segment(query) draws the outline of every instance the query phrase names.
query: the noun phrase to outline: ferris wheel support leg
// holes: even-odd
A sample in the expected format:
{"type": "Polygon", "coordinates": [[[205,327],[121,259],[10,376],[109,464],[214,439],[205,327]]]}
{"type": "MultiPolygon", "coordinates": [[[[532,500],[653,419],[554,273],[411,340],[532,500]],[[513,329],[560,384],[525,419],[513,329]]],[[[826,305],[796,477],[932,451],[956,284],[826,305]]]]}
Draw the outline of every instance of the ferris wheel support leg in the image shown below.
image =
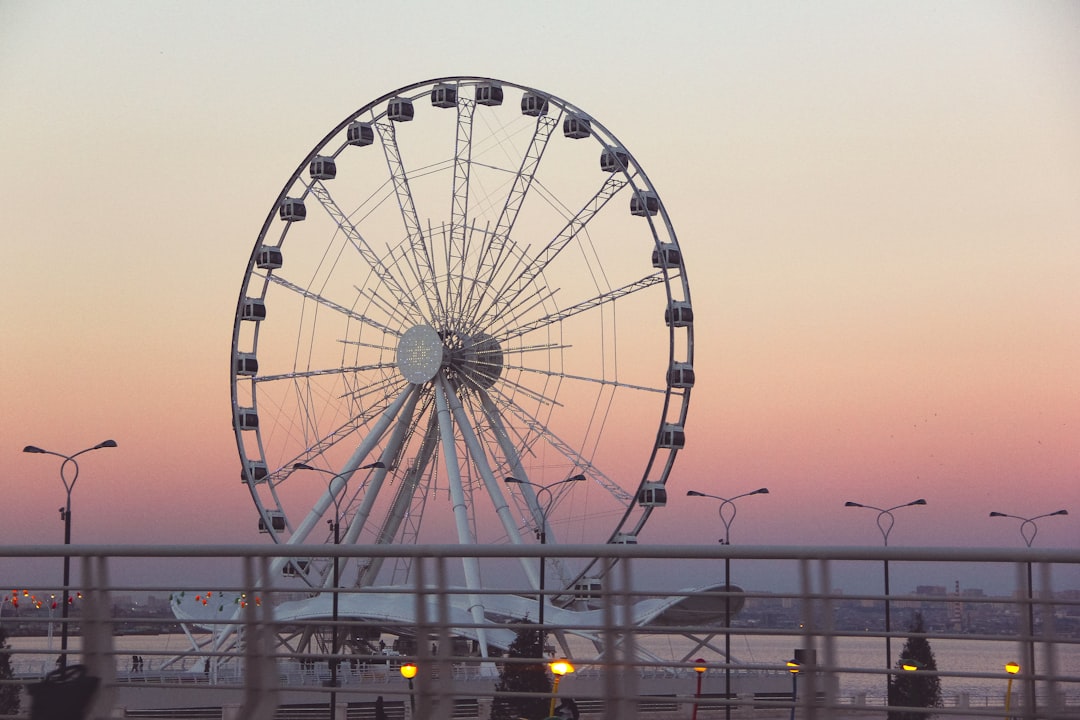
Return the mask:
{"type": "MultiPolygon", "coordinates": [[[[385,433],[392,420],[399,415],[408,399],[419,392],[419,386],[409,384],[384,412],[347,462],[343,471],[331,481],[330,485],[288,540],[287,545],[302,544],[333,502],[335,497],[347,483],[346,475],[350,476],[371,452],[385,433]]],[[[286,557],[277,557],[271,565],[270,574],[272,578],[281,573],[282,569],[292,558],[286,557]]]]}
{"type": "MultiPolygon", "coordinates": [[[[435,378],[437,411],[454,517],[456,525],[459,543],[463,545],[475,545],[476,541],[472,531],[458,461],[453,424],[447,398],[448,394],[445,379],[440,375],[435,378]]],[[[482,587],[480,576],[478,559],[474,557],[467,557],[462,559],[466,585],[469,590],[469,611],[475,624],[479,646],[483,657],[488,657],[488,649],[483,625],[486,621],[483,605],[476,591],[482,587]]]]}
{"type": "MultiPolygon", "coordinates": [[[[344,544],[349,545],[356,544],[361,532],[368,521],[372,509],[382,489],[386,477],[394,460],[399,454],[412,421],[420,394],[420,389],[418,385],[410,396],[398,417],[396,423],[385,448],[380,456],[380,461],[384,464],[384,468],[374,470],[370,482],[364,491],[364,497],[353,516],[347,520],[347,531],[343,539],[344,544]]],[[[352,558],[344,558],[341,573],[347,568],[352,558]]],[[[323,587],[325,587],[330,579],[329,573],[323,587]]]]}
{"type": "Polygon", "coordinates": [[[473,462],[480,474],[503,528],[512,544],[524,544],[502,490],[502,486],[495,478],[490,466],[486,452],[476,436],[470,419],[456,394],[448,394],[449,403],[459,430],[471,454],[473,462]]]}
{"type": "MultiPolygon", "coordinates": [[[[485,392],[482,396],[482,405],[486,418],[494,429],[498,444],[509,464],[513,477],[528,481],[528,476],[523,467],[516,449],[510,439],[502,419],[489,394],[485,392]]],[[[541,527],[545,523],[534,486],[526,483],[518,486],[523,494],[537,527],[541,527]]],[[[534,588],[540,589],[538,569],[525,558],[521,558],[521,563],[528,579],[534,588]]],[[[510,536],[518,543],[524,542],[516,526],[510,536]]]]}

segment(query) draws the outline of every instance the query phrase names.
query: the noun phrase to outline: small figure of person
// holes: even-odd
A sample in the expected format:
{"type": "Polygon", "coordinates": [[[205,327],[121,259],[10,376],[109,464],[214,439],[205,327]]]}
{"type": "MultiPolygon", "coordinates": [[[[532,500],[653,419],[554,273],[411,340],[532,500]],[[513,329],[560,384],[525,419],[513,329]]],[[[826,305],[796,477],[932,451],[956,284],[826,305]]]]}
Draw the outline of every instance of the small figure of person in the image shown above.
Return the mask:
{"type": "Polygon", "coordinates": [[[383,696],[379,695],[377,698],[375,704],[375,712],[374,716],[375,720],[389,720],[385,709],[383,696]]]}
{"type": "Polygon", "coordinates": [[[580,713],[575,701],[570,698],[562,698],[559,704],[556,708],[554,717],[560,718],[562,720],[579,720],[580,713]]]}

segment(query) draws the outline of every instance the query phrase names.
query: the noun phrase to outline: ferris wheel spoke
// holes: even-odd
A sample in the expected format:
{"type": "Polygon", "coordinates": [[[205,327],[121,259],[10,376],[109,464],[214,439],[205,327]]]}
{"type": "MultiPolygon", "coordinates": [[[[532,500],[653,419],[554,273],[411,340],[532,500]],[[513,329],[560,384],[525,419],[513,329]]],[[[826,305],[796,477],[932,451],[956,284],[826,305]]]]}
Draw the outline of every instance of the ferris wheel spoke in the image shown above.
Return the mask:
{"type": "Polygon", "coordinates": [[[268,280],[305,298],[311,300],[331,309],[345,316],[376,328],[392,336],[399,336],[399,332],[365,315],[358,313],[314,292],[294,284],[274,272],[266,276],[268,280]]]}
{"type": "Polygon", "coordinates": [[[535,320],[516,326],[504,333],[500,334],[501,328],[493,329],[493,333],[503,340],[519,337],[535,330],[541,329],[578,314],[606,304],[613,303],[624,297],[640,292],[665,281],[664,274],[657,272],[620,288],[602,293],[563,309],[556,313],[549,314],[535,320]]]}
{"type": "Polygon", "coordinates": [[[370,245],[337,204],[323,182],[315,179],[309,187],[310,193],[317,198],[322,206],[377,278],[394,292],[395,297],[412,308],[413,312],[412,321],[417,322],[423,317],[423,313],[410,296],[404,290],[402,282],[372,249],[370,245]]]}
{"type": "Polygon", "coordinates": [[[390,121],[382,121],[375,124],[379,133],[411,250],[413,262],[412,266],[416,273],[419,287],[426,291],[424,295],[429,311],[429,318],[441,320],[446,317],[443,301],[436,282],[434,260],[424,236],[398,146],[394,124],[390,121]]]}
{"type": "Polygon", "coordinates": [[[455,315],[460,316],[462,311],[463,287],[466,275],[467,244],[466,228],[469,216],[470,177],[472,150],[473,118],[476,105],[473,100],[459,96],[457,103],[457,116],[450,230],[450,240],[448,244],[448,281],[457,283],[458,287],[454,298],[448,298],[448,305],[454,309],[455,315]]]}
{"type": "Polygon", "coordinates": [[[258,384],[283,380],[295,380],[330,375],[340,375],[393,369],[397,364],[389,361],[361,366],[353,366],[334,368],[327,368],[316,370],[297,371],[270,375],[262,375],[254,377],[253,381],[258,384]]]}
{"type": "Polygon", "coordinates": [[[507,365],[506,368],[549,377],[600,385],[609,388],[654,393],[663,395],[667,393],[667,388],[654,387],[631,384],[612,379],[591,377],[576,375],[544,369],[522,366],[513,366],[507,365]]]}
{"type": "Polygon", "coordinates": [[[595,194],[575,216],[570,219],[564,227],[526,266],[521,273],[508,279],[494,295],[494,299],[484,314],[488,319],[493,311],[493,305],[496,301],[505,305],[512,305],[517,297],[535,281],[566,246],[580,233],[585,229],[591,219],[628,183],[627,179],[614,175],[609,176],[595,194]]]}
{"type": "MultiPolygon", "coordinates": [[[[476,286],[483,291],[478,295],[477,302],[481,302],[487,289],[493,286],[496,275],[507,259],[508,240],[512,232],[522,205],[532,186],[533,180],[545,151],[552,133],[562,113],[554,117],[545,114],[538,116],[532,137],[497,221],[494,232],[488,236],[488,242],[481,252],[476,286]]],[[[472,304],[468,309],[468,315],[475,315],[478,305],[472,304]]]]}
{"type": "Polygon", "coordinates": [[[593,480],[624,506],[629,505],[633,500],[633,495],[609,478],[588,459],[559,437],[544,423],[526,411],[518,404],[505,396],[501,396],[502,401],[501,406],[506,408],[535,435],[544,439],[548,444],[565,458],[570,466],[576,467],[591,480],[593,480]]]}

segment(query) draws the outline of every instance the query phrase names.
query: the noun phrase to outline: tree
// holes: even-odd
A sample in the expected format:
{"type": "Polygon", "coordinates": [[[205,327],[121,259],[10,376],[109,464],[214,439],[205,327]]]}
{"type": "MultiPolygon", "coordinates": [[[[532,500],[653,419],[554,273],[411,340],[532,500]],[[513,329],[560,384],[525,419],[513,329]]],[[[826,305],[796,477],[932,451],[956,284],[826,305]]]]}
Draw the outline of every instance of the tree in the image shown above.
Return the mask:
{"type": "MultiPolygon", "coordinates": [[[[492,705],[491,720],[516,720],[523,718],[537,720],[548,717],[550,700],[546,698],[519,698],[498,696],[502,692],[519,692],[550,693],[552,689],[552,680],[546,664],[542,661],[533,663],[505,662],[500,666],[500,677],[495,689],[497,694],[492,705]]],[[[525,620],[517,620],[521,624],[507,654],[508,659],[521,658],[543,658],[542,648],[545,634],[539,632],[525,620]]]]}
{"type": "MultiPolygon", "coordinates": [[[[909,636],[901,652],[897,665],[901,672],[890,678],[888,689],[888,705],[917,708],[941,708],[943,704],[939,677],[932,673],[937,671],[935,656],[925,635],[924,621],[921,613],[915,613],[909,632],[909,636]],[[916,668],[915,670],[904,670],[904,665],[916,668]]],[[[912,711],[890,710],[888,714],[888,720],[921,720],[932,717],[932,713],[912,711]]]]}
{"type": "Polygon", "coordinates": [[[7,642],[6,632],[0,627],[0,715],[16,715],[20,712],[21,700],[21,687],[13,682],[14,676],[10,661],[11,649],[7,642]]]}

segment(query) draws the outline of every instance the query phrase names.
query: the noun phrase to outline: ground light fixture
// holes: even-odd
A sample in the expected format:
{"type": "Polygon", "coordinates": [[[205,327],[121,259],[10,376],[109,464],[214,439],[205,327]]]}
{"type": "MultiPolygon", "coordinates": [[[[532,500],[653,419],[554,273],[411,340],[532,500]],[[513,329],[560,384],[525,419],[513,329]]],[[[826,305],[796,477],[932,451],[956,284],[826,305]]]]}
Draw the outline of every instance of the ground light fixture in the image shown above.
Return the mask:
{"type": "Polygon", "coordinates": [[[692,716],[692,720],[697,720],[698,704],[701,694],[703,676],[707,669],[705,665],[706,661],[702,658],[696,658],[695,663],[694,670],[697,676],[697,680],[695,696],[695,701],[692,716]]]}
{"type": "Polygon", "coordinates": [[[1011,698],[1012,685],[1014,676],[1021,670],[1020,665],[1015,662],[1008,662],[1005,666],[1005,670],[1008,675],[1007,691],[1005,698],[1005,718],[1008,720],[1010,716],[1011,698]]]}
{"type": "Polygon", "coordinates": [[[550,702],[549,712],[549,716],[554,714],[559,685],[562,677],[569,673],[573,673],[575,669],[571,663],[565,659],[558,659],[549,663],[550,670],[555,675],[552,692],[552,698],[550,702]]]}
{"type": "Polygon", "coordinates": [[[793,658],[785,663],[792,676],[792,704],[790,716],[790,720],[794,720],[795,710],[797,702],[797,683],[798,675],[801,669],[801,664],[795,660],[793,658]]]}
{"type": "Polygon", "coordinates": [[[418,669],[416,664],[409,662],[401,665],[400,672],[403,677],[408,680],[408,684],[410,693],[410,707],[413,715],[415,715],[415,700],[413,680],[417,673],[418,669]]]}

